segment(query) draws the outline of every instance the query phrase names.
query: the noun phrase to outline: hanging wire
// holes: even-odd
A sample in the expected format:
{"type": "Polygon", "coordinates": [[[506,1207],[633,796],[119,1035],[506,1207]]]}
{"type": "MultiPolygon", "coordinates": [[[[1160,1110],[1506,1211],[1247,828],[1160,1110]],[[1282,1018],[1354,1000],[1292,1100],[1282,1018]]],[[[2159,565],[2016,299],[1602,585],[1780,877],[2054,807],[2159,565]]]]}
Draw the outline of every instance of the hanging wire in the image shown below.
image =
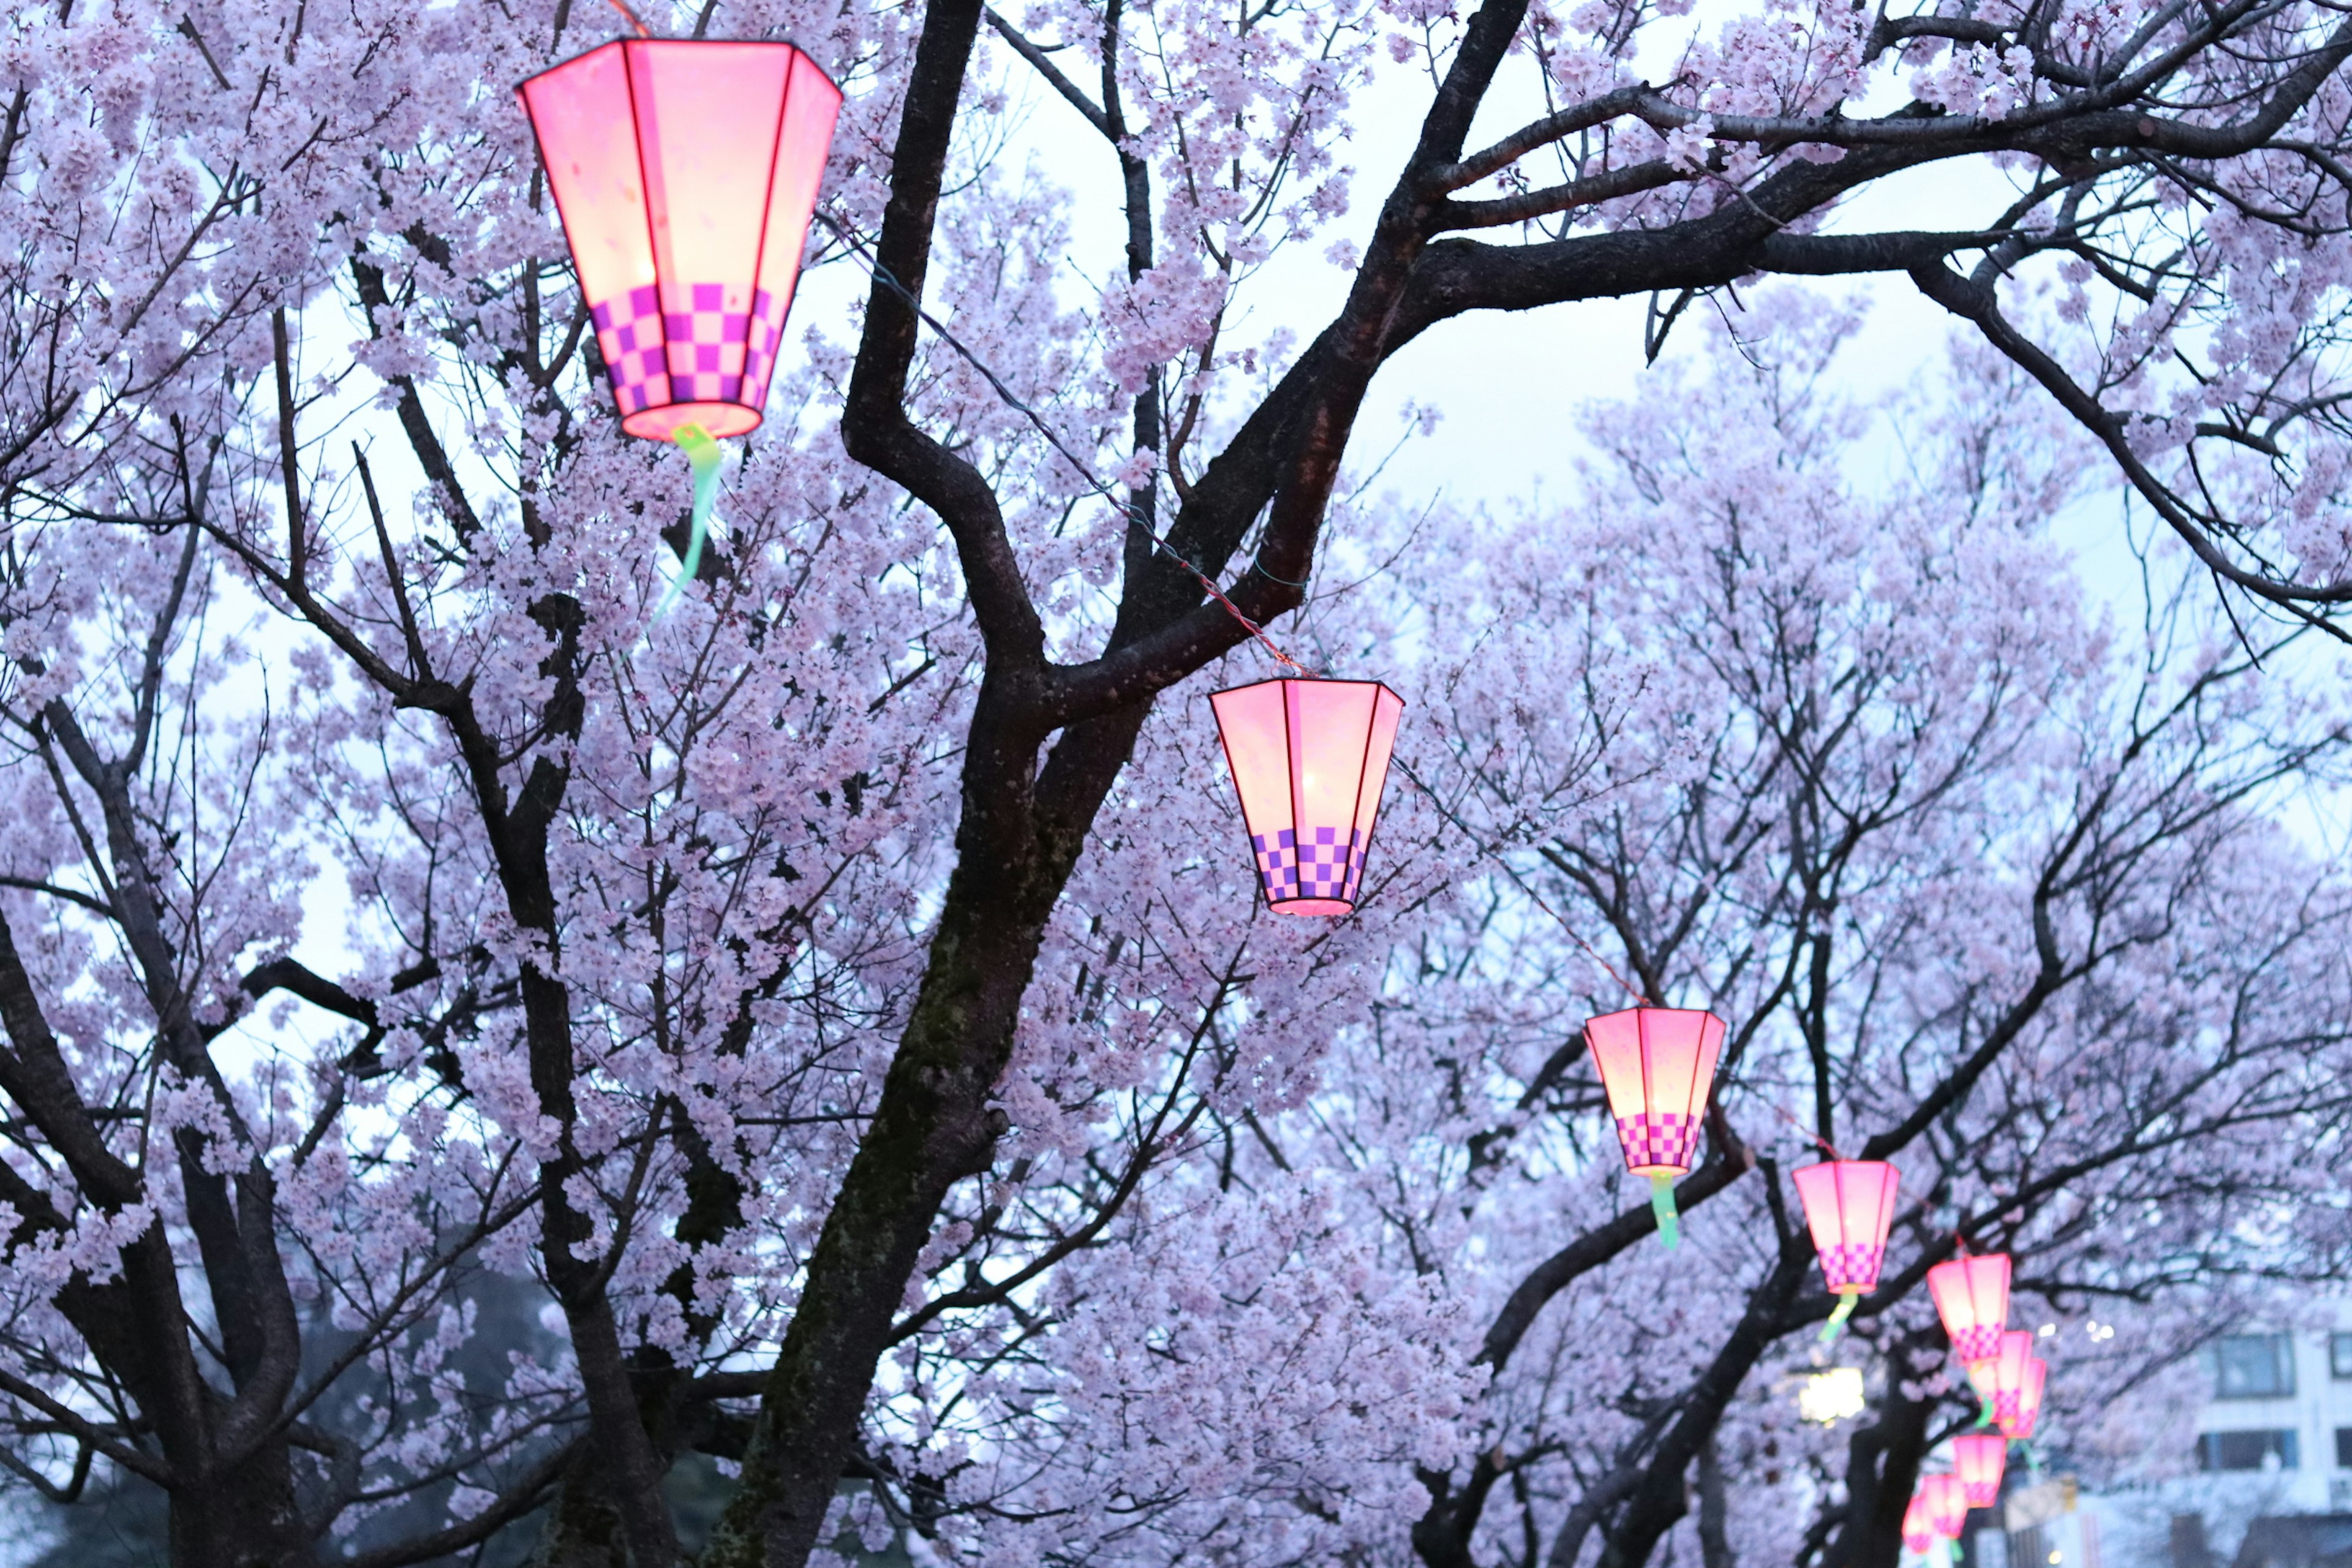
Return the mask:
{"type": "Polygon", "coordinates": [[[1776,1104],[1771,1109],[1786,1122],[1829,1154],[1832,1161],[1843,1162],[1846,1158],[1828,1140],[1805,1126],[1786,1110],[1776,1104]]]}
{"type": "MultiPolygon", "coordinates": [[[[853,231],[820,209],[811,216],[833,233],[880,285],[900,298],[929,330],[977,372],[1003,403],[1025,417],[1088,489],[1121,510],[1130,526],[1142,531],[1159,550],[1185,569],[1279,664],[1307,679],[1318,674],[1278,647],[1259,624],[1244,613],[1207,573],[1182,554],[1150,526],[1139,508],[1100,481],[1042,416],[1006,385],[999,375],[925,308],[917,295],[892,274],[853,231]]],[[[1253,560],[1252,570],[1286,586],[1304,587],[1305,584],[1291,584],[1266,572],[1253,560]]]]}
{"type": "MultiPolygon", "coordinates": [[[[1557,922],[1564,933],[1643,1006],[1654,1007],[1659,1005],[1643,990],[1624,977],[1547,901],[1496,849],[1482,850],[1482,855],[1490,855],[1523,894],[1557,922]]],[[[1401,759],[1392,759],[1392,763],[1447,821],[1476,844],[1479,837],[1401,759]]]]}

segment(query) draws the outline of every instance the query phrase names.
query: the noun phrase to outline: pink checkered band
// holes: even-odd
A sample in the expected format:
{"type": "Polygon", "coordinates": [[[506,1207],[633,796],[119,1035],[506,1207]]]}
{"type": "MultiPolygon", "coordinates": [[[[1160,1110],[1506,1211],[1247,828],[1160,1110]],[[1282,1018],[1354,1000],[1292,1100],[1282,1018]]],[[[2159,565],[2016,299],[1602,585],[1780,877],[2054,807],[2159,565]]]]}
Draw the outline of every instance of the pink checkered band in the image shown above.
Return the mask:
{"type": "Polygon", "coordinates": [[[1700,1131],[1699,1119],[1675,1113],[1643,1114],[1616,1119],[1616,1124],[1628,1168],[1664,1167],[1687,1171],[1700,1131]]]}
{"type": "Polygon", "coordinates": [[[592,305],[592,320],[620,413],[625,416],[650,408],[685,402],[728,402],[758,409],[764,404],[782,332],[786,302],[765,289],[757,291],[751,311],[727,310],[723,284],[672,285],[667,310],[653,285],[592,305]]]}
{"type": "Polygon", "coordinates": [[[1264,892],[1270,904],[1307,898],[1354,902],[1364,866],[1365,846],[1361,833],[1355,828],[1326,827],[1283,829],[1274,836],[1252,835],[1264,892]]]}
{"type": "Polygon", "coordinates": [[[1866,1292],[1875,1288],[1884,1258],[1884,1247],[1848,1243],[1837,1245],[1822,1250],[1819,1254],[1828,1289],[1834,1293],[1843,1289],[1866,1292]]]}
{"type": "Polygon", "coordinates": [[[2020,1393],[2015,1390],[1995,1393],[1993,1403],[1995,1423],[2006,1432],[2007,1427],[2016,1423],[2020,1419],[2021,1401],[2020,1393]]]}
{"type": "Polygon", "coordinates": [[[1952,1353],[1963,1365],[1997,1359],[2000,1350],[2000,1337],[2004,1329],[2002,1324],[1986,1324],[1970,1327],[1952,1337],[1952,1353]]]}

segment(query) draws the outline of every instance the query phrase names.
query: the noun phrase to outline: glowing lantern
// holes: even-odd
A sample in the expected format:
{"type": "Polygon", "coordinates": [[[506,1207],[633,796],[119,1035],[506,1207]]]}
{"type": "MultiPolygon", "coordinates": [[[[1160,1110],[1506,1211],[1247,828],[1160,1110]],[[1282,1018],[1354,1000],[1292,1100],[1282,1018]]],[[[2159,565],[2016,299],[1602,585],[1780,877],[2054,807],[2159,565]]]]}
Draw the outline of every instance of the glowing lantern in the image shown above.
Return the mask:
{"type": "Polygon", "coordinates": [[[1671,1183],[1691,1168],[1726,1024],[1706,1011],[1641,1007],[1592,1018],[1584,1032],[1608,1098],[1629,1171],[1650,1177],[1661,1238],[1669,1247],[1678,1244],[1679,1231],[1671,1183]]]}
{"type": "Polygon", "coordinates": [[[1902,1521],[1902,1538],[1904,1545],[1915,1553],[1927,1554],[1937,1543],[1938,1539],[1927,1516],[1924,1490],[1915,1492],[1906,1507],[1902,1521]]]}
{"type": "Polygon", "coordinates": [[[1996,1359],[2000,1336],[2007,1324],[2011,1261],[2006,1253],[1958,1258],[1929,1268],[1927,1278],[1930,1294],[1951,1342],[1953,1354],[1965,1367],[1996,1359]]]}
{"type": "Polygon", "coordinates": [[[1969,1505],[1960,1478],[1948,1473],[1928,1476],[1919,1482],[1918,1492],[1928,1524],[1936,1535],[1946,1540],[1956,1540],[1961,1532],[1969,1505]]]}
{"type": "Polygon", "coordinates": [[[1214,693],[1211,699],[1255,857],[1261,889],[1270,909],[1288,915],[1345,915],[1355,909],[1403,700],[1379,681],[1279,678],[1214,693]]]}
{"type": "Polygon", "coordinates": [[[1833,1339],[1861,1295],[1874,1289],[1884,1260],[1886,1240],[1894,1214],[1900,1173],[1884,1162],[1832,1160],[1797,1170],[1793,1179],[1805,1212],[1829,1290],[1841,1300],[1820,1336],[1824,1342],[1833,1339]]]}
{"type": "Polygon", "coordinates": [[[696,470],[695,529],[685,568],[689,579],[698,562],[720,458],[712,438],[748,433],[761,421],[842,95],[822,69],[795,46],[782,42],[646,38],[614,40],[527,79],[517,89],[531,121],[625,430],[634,436],[677,442],[696,470]]]}
{"type": "Polygon", "coordinates": [[[1969,1433],[1953,1438],[1955,1473],[1961,1485],[1966,1504],[1969,1508],[1990,1508],[1997,1500],[2006,1457],[2007,1438],[1995,1434],[1969,1433]]]}
{"type": "Polygon", "coordinates": [[[1969,1376],[1982,1397],[1990,1404],[1995,1422],[2014,1419],[2035,1337],[2030,1331],[2011,1330],[2000,1335],[1998,1353],[1992,1361],[1976,1363],[1969,1368],[1969,1376]]]}
{"type": "Polygon", "coordinates": [[[2042,1402],[2048,1364],[2039,1357],[2027,1358],[2016,1394],[2015,1414],[2006,1418],[1995,1415],[2002,1434],[2012,1440],[2024,1441],[2032,1438],[2042,1402]]]}

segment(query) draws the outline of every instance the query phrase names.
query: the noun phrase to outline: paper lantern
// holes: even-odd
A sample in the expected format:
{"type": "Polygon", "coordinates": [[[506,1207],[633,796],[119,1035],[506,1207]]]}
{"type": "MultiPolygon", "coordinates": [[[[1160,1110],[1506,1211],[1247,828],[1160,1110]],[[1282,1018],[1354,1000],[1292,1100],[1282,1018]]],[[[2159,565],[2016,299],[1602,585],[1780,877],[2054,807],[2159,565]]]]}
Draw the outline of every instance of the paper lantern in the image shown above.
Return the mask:
{"type": "Polygon", "coordinates": [[[2007,1325],[2011,1261],[2006,1253],[1963,1257],[1931,1267],[1927,1275],[1930,1294],[1951,1342],[1953,1356],[1965,1366],[1992,1360],[1998,1355],[2000,1336],[2007,1325]]]}
{"type": "Polygon", "coordinates": [[[698,571],[724,458],[714,438],[747,433],[761,424],[842,94],[821,68],[796,47],[783,42],[637,38],[612,41],[527,79],[517,89],[531,122],[625,432],[675,442],[688,457],[694,479],[689,541],[661,610],[698,571]]]}
{"type": "Polygon", "coordinates": [[[1988,1508],[1997,1501],[2005,1462],[2007,1439],[2000,1435],[1971,1433],[1954,1437],[1954,1472],[1961,1485],[1966,1504],[1969,1508],[1988,1508]]]}
{"type": "Polygon", "coordinates": [[[527,79],[517,89],[531,121],[625,430],[634,436],[669,440],[689,426],[714,438],[746,433],[760,425],[842,95],[815,62],[788,42],[635,38],[610,42],[527,79]]]}
{"type": "Polygon", "coordinates": [[[1902,1537],[1904,1546],[1916,1553],[1926,1554],[1935,1546],[1938,1539],[1927,1514],[1924,1491],[1915,1490],[1903,1516],[1902,1537]]]}
{"type": "Polygon", "coordinates": [[[1946,1473],[1928,1476],[1920,1481],[1918,1491],[1929,1526],[1936,1535],[1946,1540],[1956,1540],[1961,1532],[1969,1505],[1960,1479],[1956,1475],[1946,1473]]]}
{"type": "Polygon", "coordinates": [[[1817,1250],[1828,1289],[1841,1300],[1820,1337],[1825,1342],[1833,1339],[1859,1297],[1876,1288],[1900,1179],[1895,1167],[1884,1162],[1832,1160],[1797,1170],[1793,1177],[1817,1250]]]}
{"type": "Polygon", "coordinates": [[[2016,1396],[2015,1414],[2005,1420],[1996,1415],[2001,1433],[2013,1441],[2026,1441],[2032,1438],[2042,1403],[2048,1364],[2037,1356],[2026,1361],[2016,1396]]]}
{"type": "Polygon", "coordinates": [[[1705,1115],[1719,1049],[1727,1027],[1723,1020],[1703,1010],[1639,1007],[1592,1018],[1584,1034],[1608,1099],[1629,1171],[1650,1177],[1661,1237],[1671,1247],[1680,1239],[1671,1182],[1690,1169],[1705,1115]]]}
{"type": "Polygon", "coordinates": [[[1213,693],[1211,700],[1255,854],[1261,890],[1269,908],[1287,915],[1341,916],[1355,909],[1403,700],[1381,682],[1284,677],[1213,693]]]}
{"type": "Polygon", "coordinates": [[[1990,1406],[1996,1422],[2015,1418],[2026,1372],[2026,1363],[2032,1359],[2033,1334],[2026,1330],[2011,1330],[2000,1334],[1995,1358],[1970,1365],[1968,1370],[1972,1383],[1990,1406]]]}

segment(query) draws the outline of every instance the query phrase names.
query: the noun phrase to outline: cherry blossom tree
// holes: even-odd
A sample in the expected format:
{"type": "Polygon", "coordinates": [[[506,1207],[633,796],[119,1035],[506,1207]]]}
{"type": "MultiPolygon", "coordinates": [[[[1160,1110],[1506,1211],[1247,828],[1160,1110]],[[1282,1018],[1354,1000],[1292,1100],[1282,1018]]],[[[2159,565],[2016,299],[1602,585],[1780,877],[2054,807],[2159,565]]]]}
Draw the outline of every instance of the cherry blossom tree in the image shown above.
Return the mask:
{"type": "Polygon", "coordinates": [[[2296,1202],[2331,1172],[2340,894],[2264,814],[2333,763],[2343,730],[2253,668],[2281,635],[2352,596],[2337,477],[2347,21],[2324,4],[1924,8],[1331,5],[746,3],[648,15],[665,31],[797,37],[847,88],[814,264],[873,277],[855,319],[818,318],[734,474],[719,538],[674,609],[659,547],[686,542],[679,468],[616,431],[511,82],[625,24],[571,0],[462,8],[63,0],[12,14],[4,37],[0,609],[0,991],[7,1467],[27,1488],[70,1501],[99,1467],[166,1494],[175,1563],[428,1563],[527,1531],[550,1563],[798,1563],[870,1534],[981,1560],[1646,1558],[1682,1516],[1686,1475],[1718,1501],[1814,1468],[1827,1500],[1790,1541],[1703,1529],[1706,1551],[1874,1558],[1937,1411],[1915,1281],[1957,1232],[2016,1247],[2045,1297],[2174,1300],[2210,1275],[2331,1267],[2336,1240],[2296,1202]],[[1588,516],[1394,522],[1340,478],[1372,378],[1403,346],[1466,312],[1648,295],[1654,339],[1753,274],[1902,275],[1975,335],[1948,408],[1911,416],[1925,467],[1879,493],[1841,480],[1860,417],[1819,396],[1831,329],[1814,321],[1599,418],[1588,516]],[[1223,658],[1255,670],[1263,634],[1335,670],[1388,658],[1416,700],[1367,910],[1326,928],[1257,914],[1198,705],[1156,700],[1223,658]],[[1911,1172],[1901,1272],[1856,1330],[1891,1369],[1884,1413],[1842,1471],[1765,1405],[1768,1364],[1827,1310],[1788,1211],[1779,1109],[1911,1172]],[[1643,994],[1707,999],[1736,1024],[1686,1252],[1645,1247],[1646,1207],[1617,1213],[1576,1025],[1612,994],[1587,942],[1643,994]],[[2199,595],[2136,643],[2097,631],[2037,526],[2094,472],[2127,485],[2251,624],[2212,638],[2199,595]],[[1981,170],[1998,199],[1931,233],[1837,227],[1849,196],[1948,166],[1981,170]],[[1418,139],[1361,209],[1346,159],[1366,94],[1411,93],[1418,139]],[[1328,322],[1253,315],[1276,255],[1323,243],[1346,287],[1328,322]],[[724,1513],[691,1542],[665,1487],[695,1455],[727,1467],[724,1513]],[[1030,95],[1095,141],[1026,160],[1006,110],[1030,95]],[[1116,249],[1067,267],[1107,199],[1116,249]]]}

